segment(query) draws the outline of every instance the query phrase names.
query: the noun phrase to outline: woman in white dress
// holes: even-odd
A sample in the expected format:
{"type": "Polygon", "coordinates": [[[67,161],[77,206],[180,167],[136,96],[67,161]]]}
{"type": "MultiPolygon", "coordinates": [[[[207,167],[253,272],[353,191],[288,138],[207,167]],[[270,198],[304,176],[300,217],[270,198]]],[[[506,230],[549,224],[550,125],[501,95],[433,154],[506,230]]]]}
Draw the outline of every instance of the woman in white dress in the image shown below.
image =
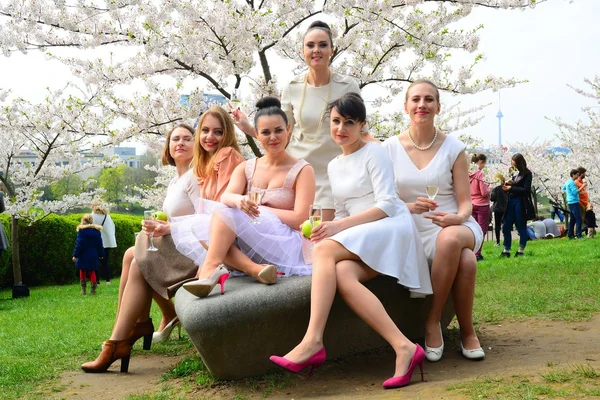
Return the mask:
{"type": "Polygon", "coordinates": [[[273,97],[265,97],[257,102],[257,111],[255,119],[259,140],[266,152],[265,156],[243,162],[234,171],[229,184],[221,199],[224,206],[219,207],[206,201],[206,205],[213,209],[209,230],[202,232],[197,228],[194,233],[196,248],[191,254],[198,254],[204,260],[197,274],[198,280],[184,284],[184,289],[199,297],[206,297],[219,282],[223,294],[225,281],[230,273],[224,265],[252,276],[262,283],[269,284],[277,283],[277,272],[287,275],[309,275],[311,270],[308,247],[302,239],[298,227],[308,216],[310,205],[313,201],[315,184],[314,171],[306,161],[296,159],[286,152],[286,146],[289,141],[289,126],[286,115],[281,109],[279,100],[273,97]],[[256,203],[248,195],[256,190],[263,191],[256,203]],[[207,251],[200,245],[200,241],[207,241],[207,251]]]}
{"type": "Polygon", "coordinates": [[[393,160],[397,191],[400,197],[407,205],[412,214],[422,240],[426,255],[431,266],[431,278],[433,289],[432,304],[426,320],[426,337],[425,348],[428,360],[436,361],[441,358],[444,346],[440,323],[442,310],[451,291],[460,329],[462,353],[466,358],[479,359],[485,357],[473,326],[472,315],[477,264],[474,251],[482,245],[483,232],[471,215],[471,202],[467,159],[464,144],[454,137],[438,132],[434,125],[435,115],[440,112],[439,92],[436,86],[428,81],[415,81],[406,91],[405,110],[412,120],[409,130],[386,140],[383,145],[393,160]],[[428,185],[439,186],[435,200],[428,198],[426,189],[428,185]]]}
{"type": "Polygon", "coordinates": [[[389,342],[396,352],[395,375],[383,383],[386,388],[405,386],[409,383],[414,369],[417,365],[421,366],[425,355],[423,349],[408,340],[396,326],[377,297],[362,284],[380,274],[393,277],[410,291],[423,295],[432,294],[428,268],[416,227],[406,206],[396,195],[391,161],[380,144],[364,142],[361,138],[361,130],[365,124],[366,110],[360,94],[350,93],[331,103],[330,110],[331,137],[342,148],[342,154],[330,162],[328,170],[336,206],[336,217],[335,221],[323,222],[314,229],[310,240],[318,242],[313,251],[313,274],[311,294],[311,314],[309,324],[302,342],[284,357],[272,356],[271,360],[282,367],[296,373],[310,365],[313,369],[325,361],[325,348],[323,344],[323,334],[330,309],[337,289],[349,306],[367,323],[389,342]]]}
{"type": "MultiPolygon", "coordinates": [[[[296,76],[282,88],[281,103],[291,126],[291,139],[287,150],[294,158],[307,160],[315,170],[316,185],[315,203],[323,208],[323,220],[333,220],[334,214],[333,197],[327,173],[327,164],[340,153],[340,148],[331,138],[329,131],[329,120],[325,114],[329,102],[351,92],[360,93],[359,87],[354,79],[332,71],[329,67],[334,53],[332,30],[325,22],[315,21],[308,28],[303,39],[302,52],[308,71],[296,76]]],[[[237,109],[232,112],[233,118],[239,121],[239,128],[249,135],[256,137],[256,133],[243,114],[237,109]]],[[[367,133],[363,132],[364,139],[376,140],[367,133]]]]}

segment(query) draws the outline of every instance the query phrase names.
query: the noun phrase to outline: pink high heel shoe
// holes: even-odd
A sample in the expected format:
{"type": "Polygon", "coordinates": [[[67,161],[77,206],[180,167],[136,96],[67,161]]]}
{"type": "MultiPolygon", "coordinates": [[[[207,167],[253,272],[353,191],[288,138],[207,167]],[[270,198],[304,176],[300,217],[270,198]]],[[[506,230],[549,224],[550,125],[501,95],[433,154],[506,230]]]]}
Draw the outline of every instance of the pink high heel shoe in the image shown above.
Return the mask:
{"type": "Polygon", "coordinates": [[[426,356],[425,352],[421,346],[417,343],[415,352],[413,356],[408,370],[405,375],[398,377],[393,377],[388,379],[382,384],[385,389],[397,388],[401,387],[406,386],[410,383],[412,376],[413,372],[417,365],[420,367],[421,377],[421,381],[424,381],[423,370],[423,362],[426,356]]]}
{"type": "Polygon", "coordinates": [[[276,364],[281,367],[289,371],[297,374],[306,367],[311,366],[311,368],[306,378],[307,381],[315,369],[325,362],[326,358],[326,352],[325,347],[323,347],[315,353],[305,361],[302,363],[297,363],[290,361],[283,357],[273,355],[269,359],[276,364]]]}

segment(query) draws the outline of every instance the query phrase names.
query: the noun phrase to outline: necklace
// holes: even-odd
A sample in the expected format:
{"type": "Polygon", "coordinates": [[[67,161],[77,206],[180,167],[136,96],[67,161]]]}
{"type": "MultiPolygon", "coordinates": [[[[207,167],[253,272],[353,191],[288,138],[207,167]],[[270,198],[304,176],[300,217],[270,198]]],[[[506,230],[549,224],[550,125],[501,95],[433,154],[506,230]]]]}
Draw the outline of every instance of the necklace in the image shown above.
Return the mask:
{"type": "Polygon", "coordinates": [[[299,108],[298,115],[298,121],[301,132],[301,134],[305,141],[311,143],[317,141],[319,136],[319,133],[322,127],[325,114],[330,101],[331,89],[331,71],[329,74],[329,80],[327,94],[324,107],[321,113],[316,132],[313,139],[308,139],[304,131],[304,128],[302,122],[302,110],[304,103],[307,84],[308,78],[308,73],[305,75],[303,88],[302,90],[299,108]]]}
{"type": "Polygon", "coordinates": [[[434,136],[432,140],[427,146],[423,147],[418,146],[413,139],[411,134],[410,127],[408,130],[408,136],[411,143],[415,148],[421,151],[425,151],[431,148],[436,140],[437,139],[438,131],[435,127],[434,130],[434,136]]]}

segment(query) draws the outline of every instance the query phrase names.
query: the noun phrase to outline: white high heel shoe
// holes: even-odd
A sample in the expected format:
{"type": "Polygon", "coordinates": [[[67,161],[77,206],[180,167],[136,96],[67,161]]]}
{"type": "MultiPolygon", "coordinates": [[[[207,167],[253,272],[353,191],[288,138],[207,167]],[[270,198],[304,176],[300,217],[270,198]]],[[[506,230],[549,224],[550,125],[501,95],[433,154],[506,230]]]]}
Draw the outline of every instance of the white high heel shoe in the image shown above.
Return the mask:
{"type": "Polygon", "coordinates": [[[485,353],[481,346],[480,348],[469,350],[465,349],[461,340],[461,351],[463,356],[468,359],[473,360],[480,360],[484,358],[485,358],[485,353]]]}
{"type": "Polygon", "coordinates": [[[181,324],[178,317],[174,317],[161,331],[154,332],[152,338],[152,342],[155,343],[161,342],[167,340],[170,336],[174,328],[177,327],[178,329],[178,338],[181,339],[181,324]]]}
{"type": "Polygon", "coordinates": [[[440,335],[442,339],[442,343],[440,347],[428,347],[426,341],[425,342],[425,347],[426,357],[428,361],[432,362],[436,362],[440,360],[442,358],[444,347],[443,335],[442,334],[441,325],[439,325],[440,333],[440,335]]]}
{"type": "Polygon", "coordinates": [[[264,266],[264,267],[259,273],[257,277],[258,281],[264,284],[268,284],[268,285],[277,283],[278,276],[277,271],[277,267],[273,265],[269,264],[264,266]]]}
{"type": "Polygon", "coordinates": [[[224,294],[224,285],[225,281],[229,276],[229,271],[221,264],[214,270],[208,278],[201,279],[183,284],[183,288],[192,294],[198,297],[207,297],[216,285],[218,282],[221,287],[221,294],[224,294]]]}

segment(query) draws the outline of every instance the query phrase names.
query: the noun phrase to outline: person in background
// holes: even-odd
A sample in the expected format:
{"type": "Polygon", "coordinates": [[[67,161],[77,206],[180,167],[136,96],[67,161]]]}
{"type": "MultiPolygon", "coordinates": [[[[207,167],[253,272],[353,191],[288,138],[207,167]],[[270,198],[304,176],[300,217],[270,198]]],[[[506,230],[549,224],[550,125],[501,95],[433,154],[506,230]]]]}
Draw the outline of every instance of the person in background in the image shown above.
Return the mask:
{"type": "Polygon", "coordinates": [[[570,172],[570,179],[565,184],[562,189],[566,194],[566,199],[571,217],[569,221],[568,235],[569,239],[578,238],[582,238],[582,231],[581,227],[582,223],[582,217],[579,202],[579,191],[574,180],[577,180],[579,176],[579,171],[573,168],[570,172]]]}
{"type": "Polygon", "coordinates": [[[581,215],[584,216],[586,212],[589,200],[588,187],[588,183],[584,181],[586,174],[587,170],[583,167],[576,168],[579,173],[579,177],[575,181],[579,194],[579,200],[581,215]]]}
{"type": "Polygon", "coordinates": [[[104,256],[101,261],[100,266],[100,274],[104,276],[106,284],[110,284],[111,277],[109,259],[111,248],[116,248],[117,246],[115,234],[115,226],[113,221],[109,214],[108,207],[99,200],[97,199],[92,202],[92,216],[95,224],[103,227],[102,228],[101,233],[104,250],[104,256]]]}
{"type": "Polygon", "coordinates": [[[492,210],[494,218],[494,226],[496,241],[494,247],[500,247],[500,236],[504,211],[507,207],[508,197],[507,193],[501,188],[505,183],[505,177],[499,173],[495,175],[495,179],[501,183],[493,189],[491,193],[490,199],[493,203],[492,210]]]}
{"type": "Polygon", "coordinates": [[[79,270],[82,295],[86,294],[86,275],[89,275],[91,286],[91,294],[96,295],[97,282],[96,271],[98,271],[98,265],[99,259],[103,258],[104,254],[104,248],[102,244],[101,232],[102,227],[95,224],[91,214],[84,214],[81,219],[81,223],[77,228],[78,233],[72,259],[77,269],[79,270]]]}
{"type": "Polygon", "coordinates": [[[531,240],[542,239],[546,238],[547,232],[546,226],[543,222],[543,218],[537,217],[527,225],[528,230],[530,234],[529,236],[531,240]]]}
{"type": "Polygon", "coordinates": [[[549,218],[545,218],[540,216],[540,219],[544,224],[546,228],[546,238],[560,238],[561,236],[561,232],[558,226],[554,220],[555,219],[549,218]]]}
{"type": "Polygon", "coordinates": [[[561,223],[564,221],[564,215],[559,204],[557,202],[551,201],[550,200],[550,204],[552,208],[550,218],[554,220],[556,216],[558,216],[561,223]]]}
{"type": "MultiPolygon", "coordinates": [[[[472,155],[471,163],[475,164],[477,168],[475,172],[469,173],[470,190],[472,205],[472,215],[481,228],[483,232],[487,232],[490,221],[490,199],[491,187],[485,180],[485,176],[483,170],[487,162],[487,156],[482,153],[472,155]]],[[[480,247],[475,253],[477,261],[483,260],[480,247]]]]}
{"type": "MultiPolygon", "coordinates": [[[[8,238],[7,238],[3,227],[1,223],[0,224],[0,256],[2,255],[3,251],[7,249],[9,246],[8,238]]],[[[0,190],[0,214],[4,212],[5,211],[4,196],[4,192],[0,190]]]]}
{"type": "Polygon", "coordinates": [[[585,215],[585,219],[587,227],[587,236],[588,238],[592,238],[595,236],[597,227],[596,218],[595,214],[593,210],[593,205],[590,201],[589,203],[588,201],[587,208],[585,215]]]}
{"type": "Polygon", "coordinates": [[[533,176],[531,171],[527,167],[527,163],[524,157],[519,152],[512,156],[511,166],[519,172],[501,188],[508,193],[508,201],[503,224],[504,249],[500,256],[504,257],[510,257],[510,252],[512,241],[512,230],[513,224],[516,225],[520,239],[519,248],[514,257],[523,256],[528,238],[526,222],[529,216],[533,219],[534,215],[533,206],[531,202],[531,185],[533,176]]]}

